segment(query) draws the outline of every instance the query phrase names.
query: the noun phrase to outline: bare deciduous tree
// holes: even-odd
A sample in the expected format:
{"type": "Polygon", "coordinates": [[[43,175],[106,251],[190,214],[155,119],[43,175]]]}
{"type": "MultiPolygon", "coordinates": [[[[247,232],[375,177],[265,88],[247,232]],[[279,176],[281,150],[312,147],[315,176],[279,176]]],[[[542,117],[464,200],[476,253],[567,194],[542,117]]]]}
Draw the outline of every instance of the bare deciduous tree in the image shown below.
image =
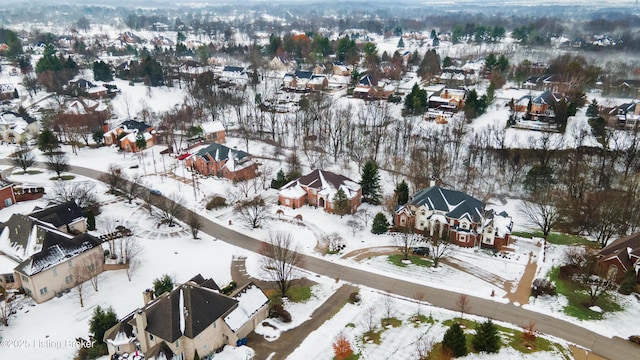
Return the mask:
{"type": "Polygon", "coordinates": [[[293,241],[292,234],[283,232],[269,233],[269,238],[263,245],[260,252],[262,256],[260,263],[260,267],[271,279],[277,283],[279,292],[282,297],[286,297],[286,294],[291,285],[293,280],[298,277],[299,273],[298,269],[303,263],[302,257],[293,241]]]}
{"type": "Polygon", "coordinates": [[[52,192],[48,194],[47,199],[50,202],[54,204],[59,204],[74,200],[78,206],[84,210],[94,209],[94,213],[98,207],[98,202],[95,190],[95,184],[91,182],[80,182],[60,181],[56,181],[53,187],[52,192]]]}
{"type": "Polygon", "coordinates": [[[124,236],[120,241],[121,259],[128,265],[126,269],[126,273],[129,281],[131,281],[133,275],[138,268],[140,264],[140,260],[139,258],[142,252],[142,249],[134,236],[124,236]]]}
{"type": "Polygon", "coordinates": [[[61,174],[69,170],[70,169],[69,160],[67,156],[63,153],[47,153],[46,156],[47,159],[46,164],[48,169],[55,172],[58,178],[61,178],[61,174]]]}
{"type": "Polygon", "coordinates": [[[127,199],[130,205],[134,199],[139,196],[142,190],[143,190],[141,174],[135,173],[128,179],[125,178],[122,184],[122,189],[127,199]]]}
{"type": "Polygon", "coordinates": [[[326,248],[328,252],[333,253],[338,253],[342,248],[344,244],[344,240],[337,231],[329,234],[323,234],[320,240],[326,248]]]}
{"type": "Polygon", "coordinates": [[[259,228],[266,217],[268,209],[266,202],[262,196],[259,195],[245,200],[238,201],[234,207],[234,209],[238,214],[243,221],[248,225],[253,228],[259,228]]]}
{"type": "Polygon", "coordinates": [[[409,254],[412,248],[418,243],[419,239],[419,235],[414,233],[409,229],[408,229],[396,234],[394,237],[394,241],[395,245],[399,247],[405,261],[409,258],[409,254]]]}
{"type": "Polygon", "coordinates": [[[187,214],[186,222],[190,229],[193,239],[198,239],[198,234],[201,229],[202,229],[203,225],[203,223],[200,217],[195,211],[191,210],[189,210],[187,214]]]}
{"type": "Polygon", "coordinates": [[[352,233],[352,236],[356,237],[356,234],[364,229],[364,225],[358,220],[354,218],[347,221],[347,225],[350,229],[352,233]]]}
{"type": "Polygon", "coordinates": [[[166,197],[162,196],[156,197],[152,203],[157,208],[156,214],[160,219],[162,223],[166,223],[169,227],[173,227],[175,220],[181,216],[184,210],[185,199],[180,195],[176,193],[172,193],[166,197]]]}
{"type": "Polygon", "coordinates": [[[394,306],[394,301],[389,291],[388,291],[384,293],[382,302],[384,313],[385,319],[389,319],[393,317],[395,309],[394,306]]]}
{"type": "Polygon", "coordinates": [[[111,193],[115,193],[115,190],[122,188],[122,184],[125,182],[124,175],[120,166],[112,163],[107,167],[107,172],[100,176],[99,180],[104,182],[109,185],[109,189],[111,193]]]}
{"type": "Polygon", "coordinates": [[[419,360],[427,360],[431,353],[435,344],[435,340],[431,337],[425,332],[416,339],[415,344],[416,358],[419,360]]]}
{"type": "Polygon", "coordinates": [[[469,311],[470,311],[471,307],[469,303],[469,299],[467,295],[465,294],[460,294],[456,302],[457,309],[460,311],[461,318],[463,318],[464,314],[469,311]]]}
{"type": "Polygon", "coordinates": [[[450,249],[451,245],[450,238],[450,233],[448,229],[441,224],[437,223],[437,224],[432,231],[432,234],[425,233],[427,236],[427,240],[430,245],[430,253],[432,258],[434,262],[434,267],[438,267],[440,261],[448,256],[450,249]]]}
{"type": "Polygon", "coordinates": [[[363,327],[367,332],[371,332],[376,329],[377,323],[377,308],[373,305],[372,305],[364,309],[360,322],[363,327]]]}
{"type": "Polygon", "coordinates": [[[5,294],[5,298],[0,302],[0,321],[5,327],[9,325],[9,321],[12,316],[16,314],[17,302],[14,296],[9,296],[9,294],[5,294]]]}
{"type": "Polygon", "coordinates": [[[20,148],[11,155],[11,161],[13,165],[20,168],[25,172],[26,172],[28,168],[34,165],[35,161],[35,156],[31,150],[27,148],[20,148]]]}
{"type": "Polygon", "coordinates": [[[545,240],[549,234],[556,225],[560,218],[560,211],[554,203],[555,196],[551,189],[541,189],[543,190],[534,192],[530,199],[527,201],[523,201],[520,210],[521,214],[532,223],[536,225],[542,232],[545,240]]]}

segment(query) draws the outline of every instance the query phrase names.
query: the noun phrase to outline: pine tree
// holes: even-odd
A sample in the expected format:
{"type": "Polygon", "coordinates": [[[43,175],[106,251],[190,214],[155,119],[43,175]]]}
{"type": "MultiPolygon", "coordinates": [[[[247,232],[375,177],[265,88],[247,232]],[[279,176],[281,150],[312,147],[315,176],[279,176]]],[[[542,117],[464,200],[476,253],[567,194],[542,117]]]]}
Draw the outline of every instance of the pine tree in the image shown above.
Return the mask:
{"type": "Polygon", "coordinates": [[[404,42],[402,38],[401,37],[397,45],[398,48],[404,48],[405,46],[404,42]]]}
{"type": "Polygon", "coordinates": [[[89,323],[90,327],[90,331],[93,335],[94,339],[99,343],[103,343],[104,333],[110,328],[118,323],[117,315],[116,314],[112,307],[107,307],[109,308],[103,310],[101,306],[97,305],[93,312],[92,316],[89,323]]]}
{"type": "Polygon", "coordinates": [[[173,290],[174,283],[172,278],[167,274],[165,274],[160,278],[158,278],[154,279],[153,283],[154,291],[154,295],[157,297],[166,292],[169,292],[173,290]]]}
{"type": "Polygon", "coordinates": [[[371,232],[374,234],[382,234],[388,231],[389,224],[386,217],[382,212],[378,212],[373,219],[371,232]]]}
{"type": "Polygon", "coordinates": [[[96,226],[95,215],[94,215],[92,210],[89,210],[87,213],[87,229],[91,231],[96,230],[96,226]]]}
{"type": "Polygon", "coordinates": [[[487,320],[476,327],[476,333],[472,340],[472,343],[475,350],[479,352],[496,353],[500,350],[500,339],[498,333],[497,327],[493,324],[491,320],[487,320]]]}
{"type": "Polygon", "coordinates": [[[467,354],[466,339],[463,331],[458,323],[454,323],[445,333],[442,341],[442,345],[443,347],[452,351],[455,357],[459,357],[463,356],[467,354]]]}
{"type": "Polygon", "coordinates": [[[409,200],[409,189],[407,184],[405,180],[402,180],[396,187],[394,191],[397,201],[397,205],[402,205],[406,204],[409,200]]]}
{"type": "Polygon", "coordinates": [[[368,160],[364,165],[362,169],[361,180],[361,185],[363,201],[373,204],[379,204],[381,196],[380,183],[380,177],[378,171],[378,167],[377,163],[373,160],[368,160]]]}
{"type": "Polygon", "coordinates": [[[600,108],[599,110],[599,105],[595,97],[589,105],[586,111],[586,115],[590,118],[596,118],[599,116],[600,108]]]}
{"type": "Polygon", "coordinates": [[[349,212],[349,200],[346,194],[342,188],[339,188],[332,200],[332,204],[333,212],[341,216],[341,218],[345,214],[349,212]]]}
{"type": "Polygon", "coordinates": [[[198,350],[195,350],[194,357],[193,359],[195,360],[199,360],[201,359],[197,351],[198,350]]]}
{"type": "Polygon", "coordinates": [[[630,295],[635,290],[637,281],[637,275],[634,268],[630,268],[625,274],[618,290],[619,293],[626,295],[630,295]]]}

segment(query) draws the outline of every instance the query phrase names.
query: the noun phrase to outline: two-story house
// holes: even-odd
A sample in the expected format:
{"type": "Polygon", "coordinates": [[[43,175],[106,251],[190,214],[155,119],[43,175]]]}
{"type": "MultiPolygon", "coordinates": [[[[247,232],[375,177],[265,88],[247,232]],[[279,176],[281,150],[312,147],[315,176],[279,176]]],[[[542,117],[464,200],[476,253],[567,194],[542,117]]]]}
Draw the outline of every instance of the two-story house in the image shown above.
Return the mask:
{"type": "Polygon", "coordinates": [[[499,249],[509,245],[512,226],[511,218],[504,212],[498,214],[491,210],[487,210],[483,202],[462,192],[448,189],[433,185],[416,193],[410,201],[397,209],[395,217],[395,226],[399,228],[410,229],[418,233],[432,236],[434,232],[448,229],[450,236],[450,241],[455,244],[464,247],[484,246],[499,249]]]}
{"type": "Polygon", "coordinates": [[[233,149],[217,143],[214,143],[209,145],[200,147],[195,149],[191,156],[186,159],[186,166],[193,169],[202,175],[222,177],[233,180],[246,180],[256,178],[258,164],[252,160],[251,155],[241,150],[233,149]]]}
{"type": "Polygon", "coordinates": [[[278,203],[281,205],[294,208],[298,208],[306,204],[323,208],[328,212],[332,212],[333,207],[332,203],[338,189],[342,189],[348,200],[351,214],[355,213],[361,202],[362,193],[360,184],[342,175],[322,170],[316,169],[310,173],[292,181],[285,185],[279,190],[278,197],[278,203]]]}
{"type": "Polygon", "coordinates": [[[256,328],[258,324],[268,316],[268,299],[261,289],[251,282],[230,296],[221,294],[218,287],[212,279],[205,280],[199,275],[154,299],[152,290],[146,290],[144,294],[145,304],[122,319],[114,326],[105,332],[104,337],[111,359],[115,355],[135,353],[137,344],[145,358],[157,358],[192,360],[197,352],[200,358],[212,355],[218,349],[226,345],[236,345],[256,328]]]}

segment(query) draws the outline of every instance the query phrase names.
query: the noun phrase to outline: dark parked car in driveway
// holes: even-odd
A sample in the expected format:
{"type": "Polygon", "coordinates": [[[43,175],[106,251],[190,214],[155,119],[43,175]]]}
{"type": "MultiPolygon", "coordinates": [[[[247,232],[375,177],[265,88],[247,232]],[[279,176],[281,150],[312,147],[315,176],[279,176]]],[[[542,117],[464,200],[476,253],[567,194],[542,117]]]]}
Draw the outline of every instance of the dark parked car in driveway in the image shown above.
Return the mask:
{"type": "Polygon", "coordinates": [[[412,253],[418,255],[424,256],[428,256],[430,252],[429,248],[427,247],[415,247],[413,248],[412,249],[412,253]]]}
{"type": "Polygon", "coordinates": [[[150,192],[149,193],[153,195],[159,196],[162,195],[161,191],[160,191],[156,189],[152,189],[148,191],[150,192]]]}

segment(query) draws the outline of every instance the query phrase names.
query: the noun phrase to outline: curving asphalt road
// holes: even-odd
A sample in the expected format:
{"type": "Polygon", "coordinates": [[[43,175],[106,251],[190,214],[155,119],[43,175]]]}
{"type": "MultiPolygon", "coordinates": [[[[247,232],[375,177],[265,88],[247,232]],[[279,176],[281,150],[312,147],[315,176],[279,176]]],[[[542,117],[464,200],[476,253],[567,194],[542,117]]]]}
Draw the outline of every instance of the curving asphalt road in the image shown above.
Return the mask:
{"type": "MultiPolygon", "coordinates": [[[[563,320],[521,308],[512,304],[505,304],[486,299],[468,296],[470,308],[469,313],[522,326],[534,320],[537,331],[555,336],[591,350],[593,353],[612,360],[627,360],[640,359],[640,346],[634,344],[619,337],[610,338],[563,320]]],[[[380,290],[411,298],[418,294],[425,294],[425,300],[435,306],[457,311],[456,303],[461,293],[431,287],[365,271],[302,254],[304,262],[303,268],[311,272],[380,290]]],[[[225,227],[199,215],[203,224],[202,231],[223,241],[253,252],[258,252],[263,242],[225,227]]],[[[102,172],[82,167],[72,166],[70,172],[95,179],[99,178],[102,172]]],[[[11,164],[5,159],[0,159],[0,164],[11,164]]],[[[629,319],[629,321],[638,321],[638,319],[629,319]]]]}

